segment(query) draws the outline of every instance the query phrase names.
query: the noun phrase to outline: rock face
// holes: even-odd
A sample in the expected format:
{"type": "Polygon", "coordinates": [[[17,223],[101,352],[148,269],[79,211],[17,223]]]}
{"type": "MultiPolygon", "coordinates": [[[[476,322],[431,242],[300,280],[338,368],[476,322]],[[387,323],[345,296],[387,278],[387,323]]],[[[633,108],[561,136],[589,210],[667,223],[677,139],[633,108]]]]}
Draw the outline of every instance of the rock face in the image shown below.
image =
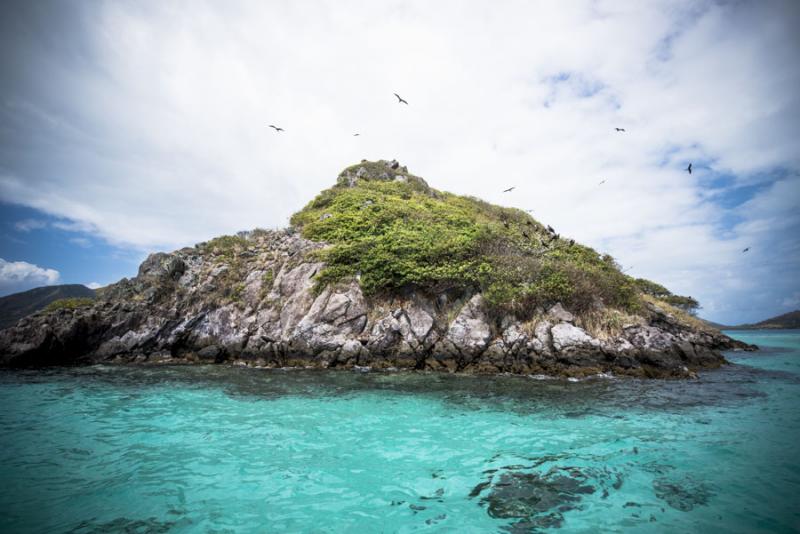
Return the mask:
{"type": "Polygon", "coordinates": [[[165,254],[153,254],[142,263],[136,278],[123,280],[105,289],[91,307],[42,312],[20,320],[16,325],[0,332],[0,364],[7,366],[37,366],[105,362],[228,363],[265,367],[308,366],[324,368],[366,367],[491,373],[542,374],[581,376],[603,372],[645,377],[689,377],[698,369],[718,366],[725,362],[718,350],[748,347],[712,330],[697,330],[654,306],[617,331],[591,331],[559,304],[524,322],[510,316],[492,317],[481,295],[451,290],[437,295],[411,290],[390,296],[365,298],[356,279],[317,291],[313,279],[323,266],[312,253],[324,245],[307,240],[290,230],[256,231],[165,254]]]}

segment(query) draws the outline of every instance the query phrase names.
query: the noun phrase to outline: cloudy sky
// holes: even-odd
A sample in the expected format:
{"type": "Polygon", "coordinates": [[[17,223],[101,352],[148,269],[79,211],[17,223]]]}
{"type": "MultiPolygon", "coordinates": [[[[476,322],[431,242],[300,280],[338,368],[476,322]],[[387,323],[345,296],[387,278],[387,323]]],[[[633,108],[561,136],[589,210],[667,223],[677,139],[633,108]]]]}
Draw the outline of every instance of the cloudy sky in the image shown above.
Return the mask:
{"type": "Polygon", "coordinates": [[[791,1],[549,2],[315,2],[273,1],[233,2],[172,1],[2,2],[0,18],[0,294],[52,283],[106,284],[132,274],[149,251],[169,250],[244,229],[285,226],[288,216],[333,181],[342,168],[363,159],[396,158],[437,188],[526,209],[561,233],[615,256],[633,275],[650,278],[701,301],[704,317],[727,323],[753,321],[800,307],[800,5],[791,1]],[[410,105],[398,104],[392,92],[400,93],[410,105]],[[270,122],[286,129],[279,134],[266,127],[270,122]],[[694,174],[683,171],[692,161],[694,174]]]}

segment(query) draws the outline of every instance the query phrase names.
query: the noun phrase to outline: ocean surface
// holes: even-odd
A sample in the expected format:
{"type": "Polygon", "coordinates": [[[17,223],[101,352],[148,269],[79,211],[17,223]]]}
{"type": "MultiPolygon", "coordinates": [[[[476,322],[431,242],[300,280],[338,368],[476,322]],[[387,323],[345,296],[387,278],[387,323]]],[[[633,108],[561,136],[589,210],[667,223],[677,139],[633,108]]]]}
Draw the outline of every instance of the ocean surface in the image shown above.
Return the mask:
{"type": "Polygon", "coordinates": [[[728,353],[734,365],[703,373],[696,381],[646,381],[600,377],[579,382],[518,377],[468,377],[426,374],[247,369],[224,367],[95,367],[0,373],[0,532],[351,532],[356,533],[389,532],[795,532],[800,530],[800,331],[735,331],[730,335],[764,347],[759,353],[728,353]]]}

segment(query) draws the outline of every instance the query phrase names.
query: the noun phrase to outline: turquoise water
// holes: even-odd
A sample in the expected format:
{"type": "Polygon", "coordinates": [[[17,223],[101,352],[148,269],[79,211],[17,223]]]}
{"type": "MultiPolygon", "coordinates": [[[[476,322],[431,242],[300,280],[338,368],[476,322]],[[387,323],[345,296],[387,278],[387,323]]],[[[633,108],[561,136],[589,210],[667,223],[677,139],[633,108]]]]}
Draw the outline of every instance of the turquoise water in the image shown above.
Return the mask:
{"type": "Polygon", "coordinates": [[[564,532],[791,532],[800,529],[800,331],[732,332],[735,337],[766,347],[762,352],[729,354],[735,365],[702,374],[698,381],[641,381],[598,378],[581,382],[510,377],[481,378],[440,375],[261,370],[220,367],[96,367],[0,373],[0,530],[7,532],[528,532],[552,530],[564,532]]]}

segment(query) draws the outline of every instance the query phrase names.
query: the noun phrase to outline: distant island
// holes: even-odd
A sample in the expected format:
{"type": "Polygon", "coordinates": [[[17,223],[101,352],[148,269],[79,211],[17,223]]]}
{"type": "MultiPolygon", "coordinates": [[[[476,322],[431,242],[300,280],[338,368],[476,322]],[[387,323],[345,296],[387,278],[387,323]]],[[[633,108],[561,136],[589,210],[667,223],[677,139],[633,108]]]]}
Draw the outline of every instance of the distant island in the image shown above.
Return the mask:
{"type": "MultiPolygon", "coordinates": [[[[0,297],[0,329],[8,327],[14,324],[22,318],[42,310],[55,301],[67,299],[95,299],[95,291],[81,284],[66,284],[64,285],[55,285],[36,288],[26,291],[0,297]]],[[[77,301],[85,305],[84,301],[77,301]]]]}
{"type": "Polygon", "coordinates": [[[800,310],[793,311],[764,320],[757,323],[732,326],[728,326],[709,322],[712,326],[721,330],[742,330],[775,329],[800,329],[800,310]]]}
{"type": "Polygon", "coordinates": [[[90,363],[221,363],[257,367],[290,367],[400,369],[470,373],[505,373],[578,377],[604,373],[642,377],[693,377],[698,369],[718,367],[726,362],[720,350],[756,348],[734,340],[693,316],[699,303],[691,297],[676,295],[655,282],[627,276],[612,257],[578,243],[520,210],[436,190],[396,161],[363,161],[344,170],[331,188],[324,191],[292,217],[289,229],[255,230],[218,238],[170,253],[153,253],[142,263],[137,276],[94,291],[96,298],[62,298],[0,332],[0,365],[37,366],[90,363]]]}

